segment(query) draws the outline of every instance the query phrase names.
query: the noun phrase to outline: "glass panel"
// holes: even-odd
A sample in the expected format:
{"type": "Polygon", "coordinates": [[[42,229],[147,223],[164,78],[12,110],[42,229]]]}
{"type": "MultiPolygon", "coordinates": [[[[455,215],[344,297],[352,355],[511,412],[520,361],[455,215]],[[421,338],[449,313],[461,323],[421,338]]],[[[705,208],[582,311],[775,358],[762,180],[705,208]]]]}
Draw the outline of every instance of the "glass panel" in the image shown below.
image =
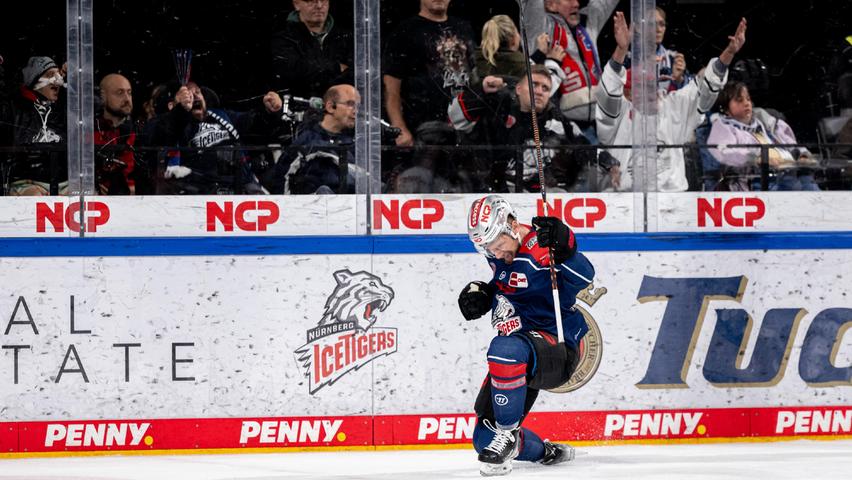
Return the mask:
{"type": "MultiPolygon", "coordinates": [[[[625,191],[693,191],[702,188],[703,167],[691,145],[696,141],[695,128],[707,119],[707,111],[720,112],[714,100],[726,80],[750,83],[756,107],[778,110],[796,136],[785,140],[811,145],[809,158],[795,168],[816,172],[816,183],[826,183],[825,188],[847,188],[845,154],[823,145],[835,139],[850,116],[849,33],[837,13],[851,11],[848,2],[833,1],[803,6],[799,12],[770,8],[771,16],[741,11],[733,2],[718,0],[659,2],[665,10],[658,12],[653,1],[592,0],[583,2],[528,0],[525,13],[530,50],[537,51],[536,35],[548,29],[550,44],[544,46],[565,78],[556,80],[557,90],[550,102],[594,143],[601,140],[586,106],[596,103],[593,91],[615,48],[612,12],[620,9],[634,26],[633,51],[624,64],[630,69],[631,103],[621,113],[627,120],[617,127],[618,138],[604,138],[606,144],[621,143],[638,147],[623,158],[622,170],[630,170],[638,182],[625,183],[625,191]],[[748,17],[744,49],[728,50],[725,69],[710,60],[723,55],[743,16],[748,17]],[[809,34],[807,43],[795,35],[785,35],[780,43],[774,41],[780,28],[795,32],[804,18],[827,28],[809,34]],[[554,46],[561,41],[574,53],[566,59],[554,46]],[[691,82],[700,73],[712,83],[691,82]],[[597,45],[598,61],[594,61],[593,43],[597,45]],[[584,29],[572,28],[578,22],[584,29]]],[[[497,107],[513,104],[517,77],[483,87],[482,80],[493,72],[512,76],[510,66],[523,56],[513,33],[487,41],[488,20],[497,15],[507,15],[506,28],[510,33],[520,24],[517,2],[490,2],[487,7],[475,2],[459,0],[448,2],[382,2],[382,27],[385,118],[402,132],[396,140],[385,134],[382,176],[385,192],[436,192],[532,189],[527,173],[516,179],[511,165],[524,163],[521,153],[506,150],[531,141],[531,133],[512,138],[510,123],[517,130],[521,115],[503,116],[497,107]],[[496,44],[496,61],[490,62],[481,47],[496,44]],[[489,102],[493,90],[502,90],[510,100],[489,102]],[[461,105],[442,114],[461,95],[461,105]],[[476,68],[471,71],[471,50],[476,68]]],[[[544,65],[547,55],[539,54],[538,61],[544,65]]],[[[568,189],[592,188],[583,184],[568,189]]]]}
{"type": "MultiPolygon", "coordinates": [[[[848,19],[850,3],[841,1],[813,2],[792,10],[769,6],[769,11],[736,8],[735,2],[720,1],[659,2],[665,9],[666,17],[656,19],[664,28],[661,53],[660,79],[676,72],[680,53],[685,64],[687,79],[703,70],[706,78],[712,57],[719,57],[729,45],[729,36],[734,35],[741,18],[746,17],[745,45],[733,57],[727,69],[727,87],[721,90],[713,106],[688,133],[692,138],[671,138],[666,144],[697,143],[697,147],[684,150],[684,170],[689,190],[822,190],[850,188],[848,152],[826,145],[838,140],[838,133],[852,116],[852,92],[848,19]],[[820,25],[820,29],[810,29],[806,37],[778,34],[784,31],[795,31],[803,25],[820,25]],[[710,148],[720,143],[726,148],[710,148]]],[[[683,119],[667,120],[661,116],[661,131],[682,123],[683,119]]],[[[664,165],[661,153],[659,164],[664,165]]]]}
{"type": "Polygon", "coordinates": [[[379,34],[380,16],[379,0],[356,0],[355,5],[354,37],[355,55],[354,63],[356,88],[361,94],[361,107],[358,112],[355,141],[355,150],[358,168],[371,175],[359,175],[356,179],[356,193],[365,194],[366,201],[357,202],[357,212],[359,231],[366,232],[370,227],[370,207],[372,194],[382,194],[381,174],[381,141],[385,122],[381,118],[381,47],[379,34]]]}
{"type": "Polygon", "coordinates": [[[354,192],[354,157],[353,130],[360,99],[351,88],[340,88],[325,106],[322,98],[333,84],[353,83],[352,3],[343,1],[301,0],[276,4],[193,0],[189,1],[144,3],[123,2],[95,11],[95,78],[102,86],[97,127],[99,137],[97,150],[99,192],[110,194],[242,194],[338,192],[354,192]],[[127,115],[127,100],[122,87],[129,83],[133,93],[132,113],[127,115]],[[132,152],[125,144],[133,138],[132,152]],[[115,44],[112,38],[128,39],[115,44]]]}
{"type": "MultiPolygon", "coordinates": [[[[589,61],[565,79],[564,50],[577,43],[564,19],[554,22],[554,16],[546,14],[544,0],[524,2],[523,21],[516,1],[491,2],[487,7],[471,2],[383,2],[382,11],[383,64],[385,116],[400,135],[384,135],[382,179],[386,193],[457,192],[538,192],[541,186],[536,159],[543,161],[545,182],[554,191],[581,192],[607,189],[605,178],[616,173],[610,155],[600,158],[595,147],[593,89],[600,77],[600,62],[594,60],[593,50],[588,50],[589,61]],[[538,62],[528,77],[521,29],[528,39],[527,51],[538,62]],[[540,34],[547,34],[550,41],[537,42],[540,34]],[[540,138],[541,152],[535,148],[536,134],[540,138]],[[530,110],[536,110],[536,133],[530,110]]],[[[589,28],[580,38],[591,43],[607,20],[616,2],[599,2],[584,22],[589,28]]],[[[581,20],[575,15],[570,15],[573,25],[581,20]]]]}

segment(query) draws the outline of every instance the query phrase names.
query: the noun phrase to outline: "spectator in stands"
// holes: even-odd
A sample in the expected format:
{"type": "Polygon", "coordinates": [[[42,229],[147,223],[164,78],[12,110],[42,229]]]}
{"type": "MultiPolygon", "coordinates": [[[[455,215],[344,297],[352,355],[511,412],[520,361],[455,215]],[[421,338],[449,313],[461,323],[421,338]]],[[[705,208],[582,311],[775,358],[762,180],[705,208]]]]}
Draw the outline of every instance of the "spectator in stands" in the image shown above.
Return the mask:
{"type": "Polygon", "coordinates": [[[482,31],[482,40],[479,48],[475,51],[476,57],[476,66],[479,76],[483,77],[491,75],[498,75],[519,78],[525,74],[525,67],[528,62],[520,50],[521,38],[513,20],[508,15],[497,15],[488,20],[484,25],[482,31]]]}
{"type": "Polygon", "coordinates": [[[685,57],[682,53],[672,50],[666,48],[662,43],[665,36],[667,25],[667,17],[666,12],[659,6],[655,8],[656,29],[655,34],[657,63],[658,69],[658,88],[664,92],[668,92],[682,88],[693,78],[693,75],[687,71],[685,57]]]}
{"type": "MultiPolygon", "coordinates": [[[[0,145],[10,145],[22,147],[53,146],[66,146],[66,109],[60,95],[66,73],[65,64],[60,68],[51,58],[43,56],[30,57],[22,72],[23,83],[18,94],[4,100],[4,104],[0,109],[2,113],[2,138],[0,145]]],[[[64,150],[29,148],[12,156],[9,167],[4,166],[7,194],[17,196],[59,195],[66,192],[68,183],[67,158],[64,150]]]]}
{"type": "Polygon", "coordinates": [[[169,95],[167,91],[169,85],[165,84],[158,84],[153,88],[149,97],[143,104],[142,109],[142,114],[139,120],[143,123],[146,123],[158,115],[165,113],[169,110],[167,106],[169,99],[174,99],[174,93],[169,95]],[[161,100],[165,98],[165,103],[161,100]]]}
{"type": "Polygon", "coordinates": [[[385,106],[391,124],[402,131],[395,141],[398,146],[412,146],[416,136],[429,136],[448,129],[451,134],[453,130],[447,126],[447,107],[455,96],[465,87],[475,83],[473,32],[468,22],[447,15],[450,0],[420,0],[420,14],[402,21],[391,35],[384,49],[385,56],[382,64],[384,68],[385,106]]]}
{"type": "MultiPolygon", "coordinates": [[[[136,194],[136,176],[144,170],[136,171],[136,156],[133,148],[137,139],[137,129],[130,116],[133,110],[132,88],[128,79],[120,74],[113,73],[104,76],[99,85],[101,108],[94,120],[95,156],[95,168],[98,190],[101,194],[116,195],[136,194]]],[[[146,192],[143,185],[142,191],[146,192]]]]}
{"type": "Polygon", "coordinates": [[[246,144],[246,137],[253,137],[262,142],[281,121],[282,100],[276,92],[269,92],[262,98],[263,109],[249,112],[238,112],[211,107],[219,105],[214,91],[191,82],[179,88],[171,87],[167,91],[175,90],[176,94],[167,104],[168,112],[154,118],[148,125],[146,143],[156,146],[175,147],[191,147],[198,150],[170,151],[164,175],[174,192],[180,194],[198,194],[265,193],[251,170],[244,151],[223,149],[209,150],[210,147],[237,146],[246,144]]]}
{"type": "MultiPolygon", "coordinates": [[[[723,114],[714,116],[707,143],[713,145],[727,145],[722,149],[710,149],[710,152],[719,163],[728,168],[717,189],[742,191],[754,189],[748,180],[749,173],[754,173],[761,161],[761,149],[754,147],[739,147],[735,145],[765,144],[796,144],[797,141],[789,125],[782,120],[771,115],[763,109],[754,108],[746,84],[742,82],[731,82],[726,85],[719,97],[719,101],[723,114]]],[[[812,154],[804,147],[790,149],[779,147],[768,148],[768,160],[770,169],[777,174],[770,190],[820,190],[815,182],[812,169],[816,164],[812,154]]]]}
{"type": "Polygon", "coordinates": [[[352,69],[354,52],[351,33],[342,26],[335,23],[334,19],[329,13],[329,0],[292,0],[294,10],[287,18],[283,26],[273,34],[271,42],[272,65],[275,88],[285,88],[291,95],[303,97],[320,97],[332,85],[343,83],[353,83],[352,69]]]}
{"type": "MultiPolygon", "coordinates": [[[[469,132],[478,127],[484,131],[484,143],[500,146],[526,146],[522,153],[517,153],[515,149],[498,149],[488,169],[486,187],[490,191],[507,192],[518,181],[517,172],[520,167],[522,186],[519,191],[539,191],[540,187],[534,146],[529,83],[524,75],[512,90],[501,77],[489,76],[483,80],[481,87],[469,88],[454,99],[447,112],[455,128],[464,132],[469,132]]],[[[593,150],[567,150],[561,147],[585,142],[576,125],[566,119],[550,101],[551,79],[549,70],[542,65],[533,65],[531,71],[538,126],[543,147],[542,157],[545,167],[545,178],[553,183],[547,186],[552,189],[558,187],[569,189],[573,187],[579,174],[594,156],[593,150]]],[[[608,165],[613,168],[613,174],[617,174],[618,166],[608,165]]]]}
{"type": "MultiPolygon", "coordinates": [[[[745,42],[746,21],[742,18],[734,35],[729,37],[729,43],[717,58],[712,59],[699,75],[682,89],[658,96],[656,143],[666,145],[679,145],[693,140],[695,129],[702,120],[705,113],[711,109],[727,77],[728,67],[745,42]]],[[[641,118],[642,112],[635,110],[629,98],[629,91],[625,87],[628,76],[623,64],[628,52],[630,43],[630,33],[622,12],[616,12],[614,19],[614,34],[617,45],[611,59],[605,66],[602,79],[602,88],[597,91],[598,108],[596,113],[597,131],[602,145],[633,145],[633,121],[641,118]]],[[[647,185],[648,189],[669,192],[686,191],[688,186],[683,148],[665,148],[660,150],[656,163],[656,185],[647,185]]],[[[636,167],[633,152],[628,149],[614,149],[611,153],[622,164],[622,177],[619,184],[613,186],[614,190],[633,191],[633,176],[636,167]]]]}
{"type": "Polygon", "coordinates": [[[323,97],[323,106],[324,110],[322,120],[307,126],[298,134],[286,156],[281,158],[276,165],[277,177],[284,193],[304,194],[321,193],[355,193],[355,183],[354,179],[356,170],[353,138],[357,112],[360,102],[360,96],[355,88],[347,83],[330,87],[323,97]],[[344,157],[348,165],[348,182],[341,188],[340,183],[341,167],[340,162],[344,157]]]}
{"type": "Polygon", "coordinates": [[[558,86],[559,106],[565,116],[578,124],[588,138],[596,144],[595,127],[595,93],[602,73],[596,43],[599,33],[617,4],[619,0],[591,0],[585,9],[587,16],[585,26],[581,24],[579,0],[530,0],[526,8],[527,27],[529,44],[534,45],[541,33],[547,33],[551,48],[558,46],[565,53],[560,64],[552,68],[553,83],[558,86]]]}

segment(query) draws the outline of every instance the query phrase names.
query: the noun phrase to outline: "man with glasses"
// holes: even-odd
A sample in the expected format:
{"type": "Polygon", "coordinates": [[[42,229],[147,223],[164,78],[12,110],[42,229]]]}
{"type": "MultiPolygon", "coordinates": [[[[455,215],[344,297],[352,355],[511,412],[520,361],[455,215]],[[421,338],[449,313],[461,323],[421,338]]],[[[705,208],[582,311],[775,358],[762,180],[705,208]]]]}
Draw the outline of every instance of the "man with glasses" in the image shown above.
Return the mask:
{"type": "Polygon", "coordinates": [[[497,331],[487,351],[488,373],[475,402],[477,421],[472,440],[481,462],[480,473],[485,476],[509,474],[514,459],[552,465],[572,460],[575,455],[572,447],[543,440],[522,424],[541,390],[556,388],[569,380],[578,362],[578,347],[588,328],[582,313],[574,307],[577,294],[591,284],[595,271],[589,260],[577,250],[576,239],[568,227],[555,217],[534,217],[531,226],[519,223],[517,215],[505,199],[497,195],[490,195],[473,202],[468,217],[468,234],[477,251],[486,255],[493,274],[491,282],[471,281],[463,290],[458,299],[460,309],[466,320],[473,320],[492,310],[491,324],[497,331]],[[551,286],[549,249],[553,249],[565,343],[558,343],[553,292],[551,286]]]}
{"type": "Polygon", "coordinates": [[[278,179],[277,183],[284,193],[306,194],[321,193],[354,193],[354,176],[356,172],[353,139],[357,112],[361,97],[355,88],[348,84],[334,85],[326,91],[323,97],[323,119],[307,126],[298,134],[286,156],[280,159],[276,166],[278,179]],[[346,161],[348,166],[347,183],[341,187],[340,183],[341,161],[346,161]]]}
{"type": "Polygon", "coordinates": [[[289,14],[283,26],[273,34],[271,42],[273,81],[274,89],[286,89],[288,94],[303,97],[319,97],[332,85],[343,83],[352,84],[353,46],[351,33],[341,26],[336,24],[333,17],[329,14],[329,0],[293,0],[294,11],[289,14]]]}

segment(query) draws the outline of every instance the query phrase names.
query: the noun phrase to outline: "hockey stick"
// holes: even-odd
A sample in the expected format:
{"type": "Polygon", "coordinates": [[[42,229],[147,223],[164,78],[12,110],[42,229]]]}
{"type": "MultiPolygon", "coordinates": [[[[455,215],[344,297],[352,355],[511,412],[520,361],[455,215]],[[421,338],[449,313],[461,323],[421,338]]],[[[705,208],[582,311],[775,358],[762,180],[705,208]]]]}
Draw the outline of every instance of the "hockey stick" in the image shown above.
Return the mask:
{"type": "MultiPolygon", "coordinates": [[[[533,80],[529,61],[530,56],[526,32],[526,23],[524,14],[525,0],[517,0],[519,7],[520,34],[524,58],[526,62],[526,75],[530,100],[530,112],[531,116],[535,149],[535,156],[540,186],[540,191],[545,210],[547,207],[546,187],[543,167],[542,150],[540,134],[538,126],[533,80]]],[[[559,296],[555,263],[554,248],[549,247],[549,268],[554,305],[558,339],[559,343],[564,343],[564,334],[562,322],[561,307],[559,296]]]]}

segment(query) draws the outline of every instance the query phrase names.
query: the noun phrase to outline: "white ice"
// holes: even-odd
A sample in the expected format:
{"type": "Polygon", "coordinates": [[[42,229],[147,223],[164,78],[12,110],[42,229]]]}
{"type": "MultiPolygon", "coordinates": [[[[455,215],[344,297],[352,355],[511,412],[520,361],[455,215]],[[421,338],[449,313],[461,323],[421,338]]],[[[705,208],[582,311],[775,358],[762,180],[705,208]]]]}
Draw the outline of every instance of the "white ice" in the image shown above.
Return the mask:
{"type": "MultiPolygon", "coordinates": [[[[0,459],[0,479],[101,480],[133,479],[180,480],[246,479],[261,480],[286,479],[386,479],[390,480],[468,478],[480,478],[474,452],[468,448],[455,450],[301,452],[266,454],[119,456],[0,459]]],[[[786,479],[805,480],[852,479],[852,440],[816,441],[801,440],[784,442],[682,445],[626,445],[577,448],[580,453],[573,462],[552,467],[516,462],[514,471],[505,478],[511,480],[554,478],[589,480],[610,479],[714,479],[786,479]]]]}

